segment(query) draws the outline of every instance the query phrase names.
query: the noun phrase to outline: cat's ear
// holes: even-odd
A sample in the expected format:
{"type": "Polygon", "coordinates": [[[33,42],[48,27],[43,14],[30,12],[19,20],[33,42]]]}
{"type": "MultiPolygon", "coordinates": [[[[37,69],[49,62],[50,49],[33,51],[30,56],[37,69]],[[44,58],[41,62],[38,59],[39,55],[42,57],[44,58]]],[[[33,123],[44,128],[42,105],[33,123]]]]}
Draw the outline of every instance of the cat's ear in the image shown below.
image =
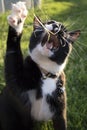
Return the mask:
{"type": "Polygon", "coordinates": [[[79,36],[81,33],[81,31],[80,30],[77,30],[69,32],[70,38],[72,42],[76,41],[79,36]]]}
{"type": "Polygon", "coordinates": [[[33,28],[34,30],[39,27],[41,27],[41,23],[42,23],[39,17],[35,16],[34,17],[33,28]]]}

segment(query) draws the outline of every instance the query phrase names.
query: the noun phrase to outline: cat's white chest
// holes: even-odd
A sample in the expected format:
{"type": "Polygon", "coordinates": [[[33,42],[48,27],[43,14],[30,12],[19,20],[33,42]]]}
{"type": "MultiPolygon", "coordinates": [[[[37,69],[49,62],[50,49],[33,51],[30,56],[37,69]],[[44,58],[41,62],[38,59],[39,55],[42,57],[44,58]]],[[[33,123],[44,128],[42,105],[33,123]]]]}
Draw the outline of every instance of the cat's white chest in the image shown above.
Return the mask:
{"type": "Polygon", "coordinates": [[[42,89],[43,95],[50,94],[51,96],[52,92],[56,89],[56,80],[51,78],[48,78],[44,80],[43,81],[42,89]]]}
{"type": "Polygon", "coordinates": [[[48,78],[44,80],[43,81],[43,85],[41,86],[42,90],[42,97],[40,99],[36,99],[36,90],[32,90],[28,92],[30,101],[31,103],[31,116],[35,119],[39,121],[46,121],[52,118],[53,117],[53,113],[50,111],[50,107],[48,103],[47,104],[47,99],[46,98],[48,94],[51,95],[52,95],[52,92],[55,91],[56,87],[56,81],[54,79],[48,78]]]}

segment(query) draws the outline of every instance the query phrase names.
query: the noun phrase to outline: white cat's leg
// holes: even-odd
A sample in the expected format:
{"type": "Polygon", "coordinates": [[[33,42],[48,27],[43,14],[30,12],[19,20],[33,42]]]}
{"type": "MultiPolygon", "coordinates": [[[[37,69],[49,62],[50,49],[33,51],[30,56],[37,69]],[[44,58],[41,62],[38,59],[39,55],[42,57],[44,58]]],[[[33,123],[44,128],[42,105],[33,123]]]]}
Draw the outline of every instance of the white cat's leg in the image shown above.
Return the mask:
{"type": "Polygon", "coordinates": [[[9,25],[13,27],[16,31],[16,32],[20,34],[22,32],[23,28],[24,22],[27,16],[27,12],[28,12],[25,5],[25,9],[23,11],[23,5],[19,6],[18,7],[18,3],[16,3],[14,7],[13,9],[12,7],[12,12],[7,18],[9,25]],[[23,17],[24,12],[26,12],[26,15],[23,17]],[[20,9],[20,13],[19,11],[20,9]],[[15,8],[15,9],[14,10],[14,8],[15,8]]]}

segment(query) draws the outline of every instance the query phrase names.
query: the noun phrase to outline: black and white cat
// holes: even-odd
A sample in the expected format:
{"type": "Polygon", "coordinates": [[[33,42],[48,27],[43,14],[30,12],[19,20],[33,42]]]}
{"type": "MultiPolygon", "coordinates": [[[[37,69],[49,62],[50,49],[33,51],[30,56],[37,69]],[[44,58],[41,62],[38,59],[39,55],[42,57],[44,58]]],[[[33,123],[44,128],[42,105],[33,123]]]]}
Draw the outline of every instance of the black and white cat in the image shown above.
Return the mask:
{"type": "Polygon", "coordinates": [[[45,23],[41,24],[43,23],[36,17],[34,19],[34,24],[33,22],[34,29],[31,35],[29,47],[29,57],[28,55],[24,61],[23,59],[20,44],[24,22],[26,18],[27,14],[27,10],[26,8],[22,9],[23,4],[16,3],[14,7],[13,9],[12,7],[12,14],[8,17],[9,29],[8,34],[6,54],[5,61],[5,70],[6,86],[1,95],[0,96],[0,130],[32,130],[33,128],[33,121],[44,121],[53,120],[53,122],[54,130],[66,130],[67,128],[66,109],[66,99],[65,80],[65,76],[63,71],[66,65],[67,59],[71,51],[72,45],[72,44],[77,38],[80,34],[80,31],[78,30],[72,32],[68,32],[66,29],[62,24],[55,21],[49,21],[45,23]],[[20,12],[16,10],[17,6],[20,11],[20,12]],[[24,11],[26,12],[24,16],[23,15],[24,11]]]}

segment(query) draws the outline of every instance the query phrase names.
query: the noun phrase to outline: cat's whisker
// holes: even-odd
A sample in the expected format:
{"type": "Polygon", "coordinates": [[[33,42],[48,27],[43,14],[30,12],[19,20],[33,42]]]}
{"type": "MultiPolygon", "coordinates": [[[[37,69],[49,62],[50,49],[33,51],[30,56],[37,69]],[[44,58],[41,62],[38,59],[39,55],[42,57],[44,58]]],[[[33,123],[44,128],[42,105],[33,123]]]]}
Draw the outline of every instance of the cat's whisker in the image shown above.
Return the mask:
{"type": "MultiPolygon", "coordinates": [[[[76,57],[72,55],[72,52],[69,56],[70,59],[74,60],[75,58],[73,57],[76,57]]],[[[65,52],[66,55],[69,53],[65,52]]]]}
{"type": "MultiPolygon", "coordinates": [[[[71,55],[70,53],[71,57],[73,57],[73,60],[75,60],[77,56],[78,59],[79,57],[73,48],[71,55]]],[[[81,58],[81,57],[80,56],[80,58],[81,58]]]]}
{"type": "Polygon", "coordinates": [[[82,32],[81,30],[81,33],[87,33],[87,31],[82,32]]]}
{"type": "Polygon", "coordinates": [[[84,47],[87,47],[87,45],[82,43],[78,41],[77,42],[78,44],[84,47]]]}
{"type": "Polygon", "coordinates": [[[76,24],[76,21],[71,24],[70,25],[70,20],[65,20],[67,21],[62,23],[67,27],[70,28],[75,24],[76,24]],[[68,22],[69,22],[69,23],[68,24],[68,22]]]}
{"type": "Polygon", "coordinates": [[[69,44],[69,43],[62,35],[63,40],[69,44]]]}
{"type": "Polygon", "coordinates": [[[81,57],[78,53],[76,49],[73,47],[73,49],[76,54],[80,59],[81,57]]]}
{"type": "Polygon", "coordinates": [[[75,59],[75,55],[72,51],[72,54],[71,52],[69,56],[73,61],[75,59]]]}
{"type": "Polygon", "coordinates": [[[82,30],[81,33],[84,29],[85,30],[86,27],[84,25],[80,27],[80,30],[82,30]]]}
{"type": "MultiPolygon", "coordinates": [[[[80,19],[79,17],[76,21],[72,22],[71,16],[72,17],[71,15],[68,19],[67,17],[66,23],[65,21],[64,24],[67,28],[71,29],[69,28],[73,27],[73,25],[77,24],[78,26],[79,20],[80,19]],[[71,23],[72,23],[72,24],[71,25],[71,23]]],[[[84,26],[80,27],[83,28],[84,28],[84,26]]]]}
{"type": "Polygon", "coordinates": [[[84,52],[84,49],[80,46],[78,44],[74,44],[83,52],[84,52]]]}
{"type": "Polygon", "coordinates": [[[75,22],[74,22],[71,24],[69,24],[68,28],[70,28],[74,26],[77,22],[76,20],[75,22]]]}

